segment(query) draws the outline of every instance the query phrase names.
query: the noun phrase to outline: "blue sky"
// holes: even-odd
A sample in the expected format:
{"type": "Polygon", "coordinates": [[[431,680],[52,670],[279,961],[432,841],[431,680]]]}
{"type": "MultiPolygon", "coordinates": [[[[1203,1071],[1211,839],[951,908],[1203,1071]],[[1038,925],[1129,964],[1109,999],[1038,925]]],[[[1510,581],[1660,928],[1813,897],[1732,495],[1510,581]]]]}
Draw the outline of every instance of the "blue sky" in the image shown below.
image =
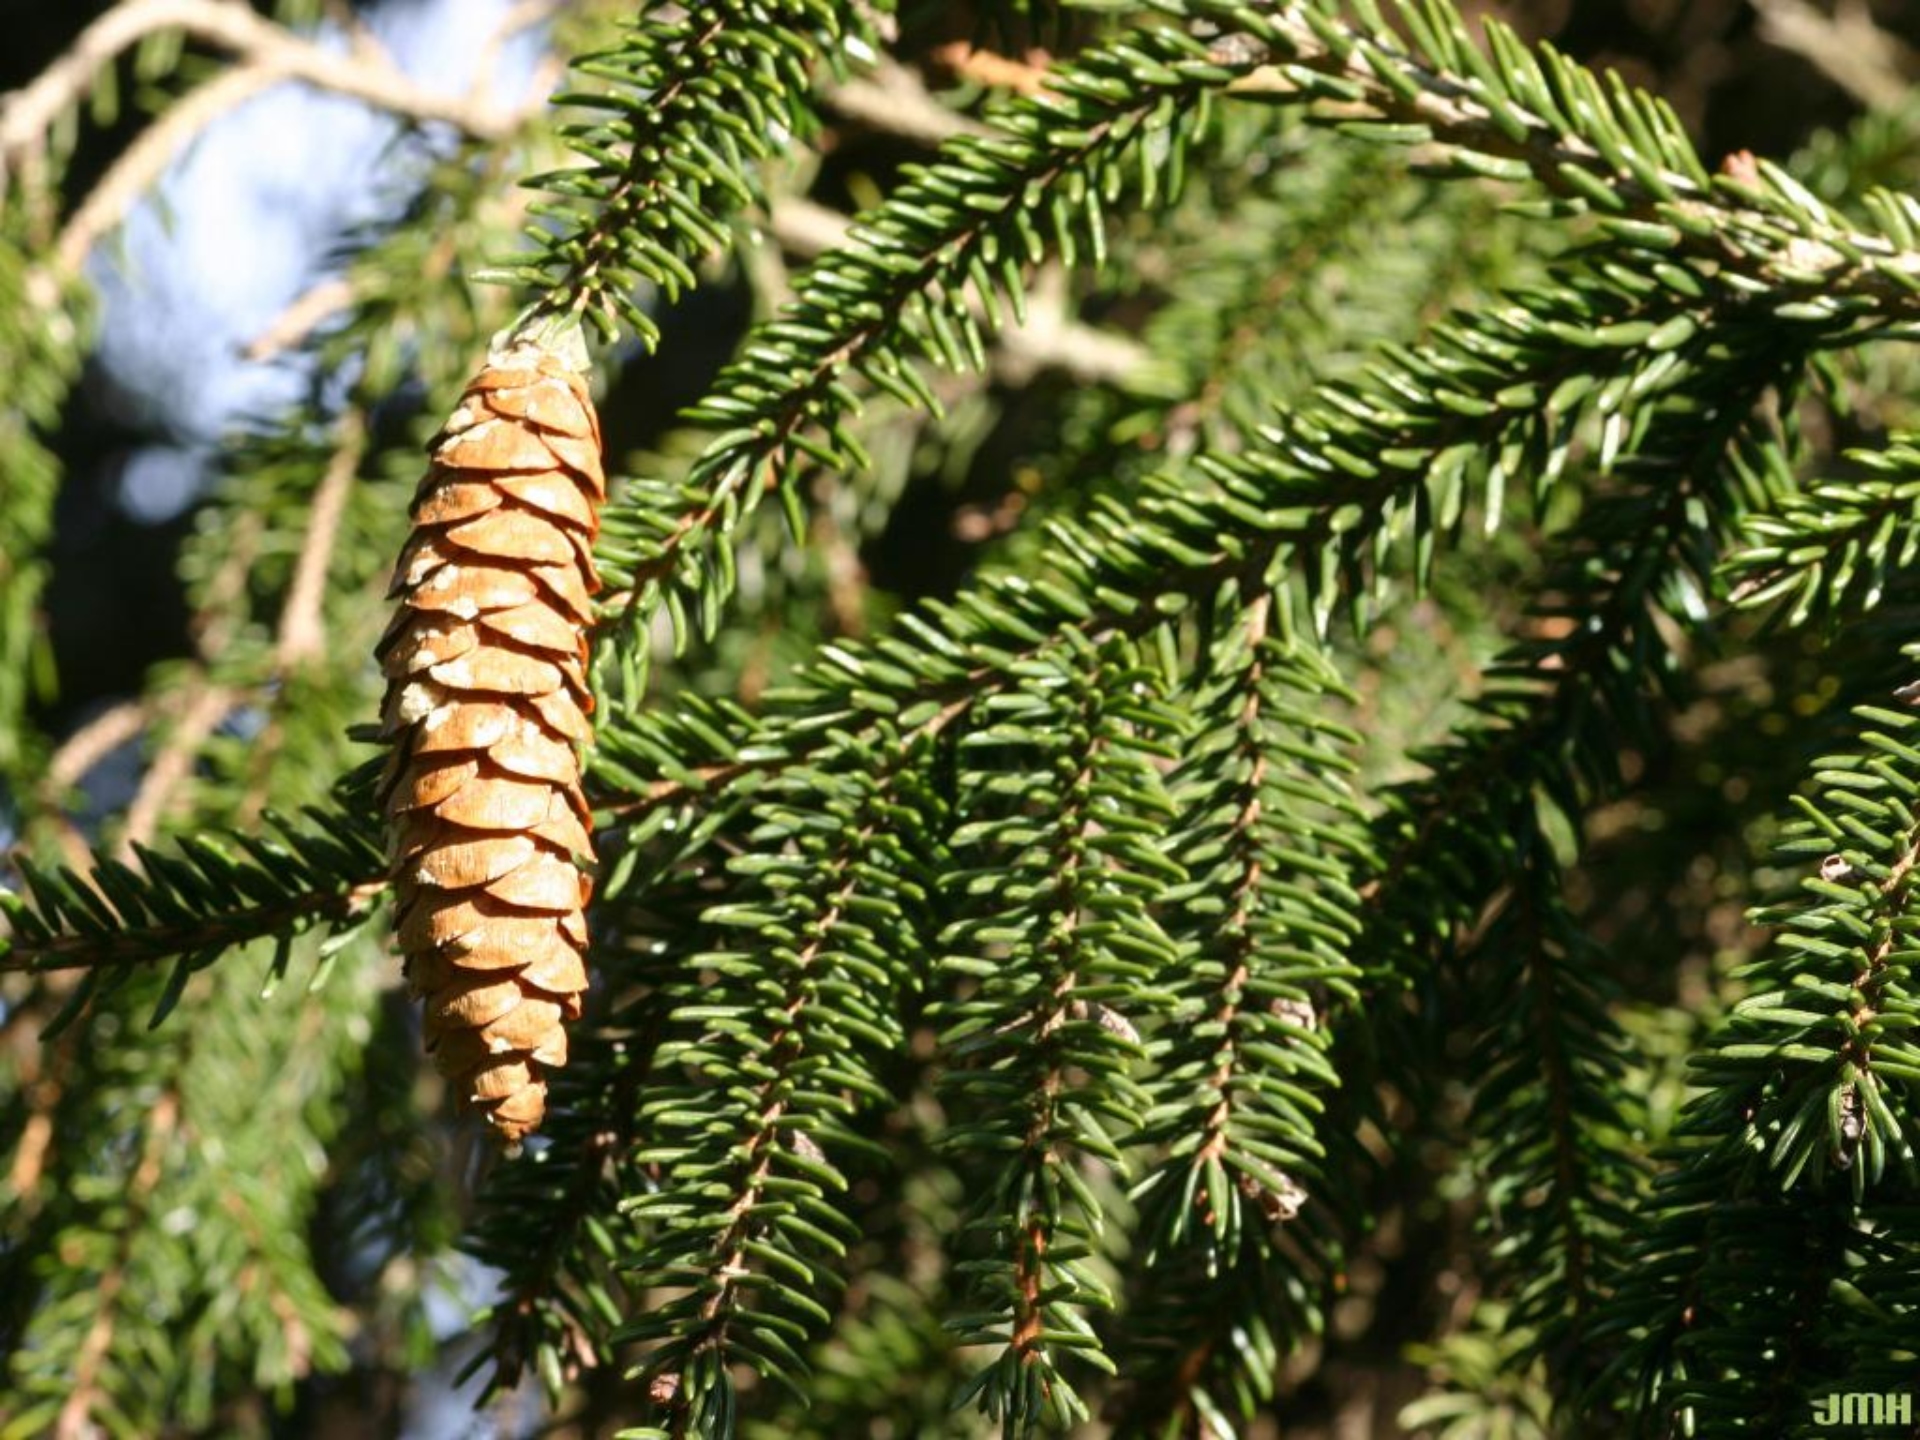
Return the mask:
{"type": "MultiPolygon", "coordinates": [[[[248,361],[243,352],[293,301],[338,268],[339,248],[347,237],[400,212],[436,149],[452,143],[445,129],[408,133],[399,122],[354,100],[291,84],[273,88],[219,118],[181,155],[119,233],[98,249],[89,270],[103,302],[97,356],[113,408],[131,423],[160,437],[126,459],[118,501],[135,519],[159,521],[178,513],[200,490],[214,446],[238,425],[268,420],[305,396],[308,376],[300,360],[248,361]]],[[[468,88],[492,36],[513,6],[512,0],[386,0],[365,10],[365,21],[400,66],[422,84],[457,95],[468,88]]],[[[545,38],[538,28],[517,35],[491,63],[489,94],[504,107],[525,99],[545,38]]],[[[339,30],[326,27],[316,38],[333,49],[346,48],[339,30]]]]}

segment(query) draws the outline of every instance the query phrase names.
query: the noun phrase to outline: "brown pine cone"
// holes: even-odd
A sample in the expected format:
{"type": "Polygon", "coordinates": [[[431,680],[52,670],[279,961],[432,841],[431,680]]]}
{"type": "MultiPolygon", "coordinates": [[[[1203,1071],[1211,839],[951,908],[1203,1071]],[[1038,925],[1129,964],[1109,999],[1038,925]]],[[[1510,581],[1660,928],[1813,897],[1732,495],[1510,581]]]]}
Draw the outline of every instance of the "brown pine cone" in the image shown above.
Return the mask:
{"type": "Polygon", "coordinates": [[[491,358],[431,446],[431,463],[412,506],[414,529],[399,561],[390,593],[400,605],[377,651],[388,680],[383,732],[394,746],[382,786],[397,899],[398,933],[411,993],[424,1000],[426,1044],[463,1102],[483,1114],[510,1145],[539,1125],[545,1110],[547,1070],[567,1060],[566,1020],[578,1017],[586,984],[584,910],[592,885],[579,862],[592,862],[591,825],[574,744],[590,737],[586,630],[597,583],[590,552],[604,489],[598,422],[584,382],[554,354],[523,345],[491,358]]]}

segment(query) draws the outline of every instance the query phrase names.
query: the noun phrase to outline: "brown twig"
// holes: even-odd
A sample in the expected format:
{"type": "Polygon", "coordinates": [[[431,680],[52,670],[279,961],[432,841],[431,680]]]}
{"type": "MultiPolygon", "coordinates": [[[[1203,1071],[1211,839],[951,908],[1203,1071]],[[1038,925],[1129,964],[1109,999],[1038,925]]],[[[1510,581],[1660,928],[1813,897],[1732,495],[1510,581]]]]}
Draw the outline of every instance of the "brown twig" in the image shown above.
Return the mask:
{"type": "Polygon", "coordinates": [[[258,363],[299,346],[326,320],[350,307],[357,297],[356,288],[346,276],[334,276],[322,280],[303,292],[241,351],[247,361],[258,363]]]}
{"type": "MultiPolygon", "coordinates": [[[[46,1198],[39,1190],[53,1146],[56,1116],[74,1055],[76,1031],[70,1030],[43,1048],[31,1034],[23,1033],[14,1041],[14,1086],[26,1114],[1,1193],[6,1195],[18,1222],[27,1222],[43,1208],[46,1198]]],[[[46,1017],[37,1013],[42,1007],[29,1003],[10,1010],[5,1022],[0,1022],[0,1035],[14,1028],[16,1018],[25,1018],[34,1030],[46,1017]]],[[[57,1001],[57,992],[64,988],[49,978],[46,996],[57,1001]]]]}
{"type": "Polygon", "coordinates": [[[246,66],[273,71],[279,79],[299,80],[415,119],[447,122],[480,139],[501,139],[510,128],[509,118],[469,97],[449,96],[418,85],[376,47],[360,44],[346,56],[323,48],[262,17],[248,7],[219,0],[124,0],[82,31],[72,46],[28,85],[0,99],[0,176],[18,155],[32,151],[61,114],[88,91],[101,70],[144,37],[164,29],[181,29],[194,39],[227,50],[246,66]]]}
{"type": "Polygon", "coordinates": [[[165,818],[176,790],[189,777],[200,749],[210,735],[244,699],[244,692],[225,686],[210,685],[193,696],[168,739],[152,761],[129,808],[118,850],[123,860],[133,858],[132,846],[150,843],[165,818]]]}
{"type": "Polygon", "coordinates": [[[1843,0],[1831,17],[1804,0],[1753,0],[1760,38],[1780,48],[1794,51],[1868,108],[1891,108],[1903,102],[1911,91],[1911,76],[1920,70],[1920,58],[1896,36],[1878,26],[1864,0],[1843,0]]]}
{"type": "Polygon", "coordinates": [[[1046,89],[1051,59],[1044,50],[1031,50],[1025,58],[1016,58],[977,48],[965,41],[955,41],[936,47],[930,54],[931,59],[952,69],[960,78],[991,89],[1002,89],[1028,96],[1040,94],[1046,89]]]}
{"type": "Polygon", "coordinates": [[[383,44],[349,0],[322,0],[322,8],[326,18],[335,24],[347,39],[350,53],[356,58],[377,63],[389,62],[390,58],[383,44]]]}
{"type": "Polygon", "coordinates": [[[189,139],[219,116],[285,78],[268,69],[258,67],[230,70],[186,96],[126,148],[64,225],[54,244],[54,267],[68,276],[77,273],[98,241],[122,221],[140,195],[145,192],[189,139]]]}
{"type": "MultiPolygon", "coordinates": [[[[349,276],[333,276],[316,283],[293,301],[241,352],[247,360],[261,362],[300,345],[325,321],[355,305],[361,293],[349,276]]],[[[490,85],[492,69],[502,48],[514,35],[560,10],[567,0],[521,0],[505,16],[484,45],[467,95],[476,105],[490,85]]],[[[559,57],[550,56],[537,69],[527,92],[542,97],[559,79],[565,68],[559,57]]],[[[518,223],[534,199],[533,191],[515,187],[507,197],[505,226],[518,223]]],[[[514,125],[523,125],[544,106],[542,101],[530,100],[511,111],[514,125]]]]}
{"type": "MultiPolygon", "coordinates": [[[[94,1317],[76,1360],[71,1388],[52,1431],[58,1440],[81,1440],[96,1433],[92,1415],[101,1365],[111,1347],[115,1330],[115,1308],[125,1284],[136,1227],[130,1216],[120,1235],[119,1250],[113,1264],[101,1275],[95,1290],[94,1317]]],[[[126,1202],[134,1217],[143,1213],[160,1179],[165,1151],[181,1118],[179,1093],[167,1089],[149,1111],[145,1144],[138,1168],[130,1178],[126,1202]]]]}
{"type": "Polygon", "coordinates": [[[360,409],[350,408],[338,426],[336,447],[312,500],[311,517],[281,615],[276,645],[276,667],[283,674],[305,664],[325,651],[325,627],[322,614],[326,583],[348,497],[367,445],[366,423],[360,409]]]}
{"type": "Polygon", "coordinates": [[[886,133],[935,148],[960,134],[989,134],[988,127],[941,104],[929,94],[915,72],[892,61],[883,61],[865,79],[851,80],[826,94],[826,104],[842,117],[886,133]]]}
{"type": "Polygon", "coordinates": [[[146,703],[136,700],[114,705],[74,731],[56,750],[37,789],[38,819],[50,827],[52,840],[70,866],[83,871],[93,864],[93,851],[87,836],[64,807],[66,792],[81,781],[114,750],[138,737],[151,720],[151,710],[146,703]]]}
{"type": "Polygon", "coordinates": [[[111,752],[139,735],[150,719],[147,707],[136,701],[128,701],[110,707],[73,731],[54,753],[45,773],[44,790],[56,796],[82,779],[111,752]]]}
{"type": "MultiPolygon", "coordinates": [[[[495,68],[506,45],[521,32],[557,15],[569,0],[518,0],[508,11],[483,44],[476,62],[468,92],[468,98],[477,104],[491,87],[495,68]]],[[[528,88],[528,93],[544,97],[564,71],[564,66],[555,59],[540,70],[528,88]]]]}

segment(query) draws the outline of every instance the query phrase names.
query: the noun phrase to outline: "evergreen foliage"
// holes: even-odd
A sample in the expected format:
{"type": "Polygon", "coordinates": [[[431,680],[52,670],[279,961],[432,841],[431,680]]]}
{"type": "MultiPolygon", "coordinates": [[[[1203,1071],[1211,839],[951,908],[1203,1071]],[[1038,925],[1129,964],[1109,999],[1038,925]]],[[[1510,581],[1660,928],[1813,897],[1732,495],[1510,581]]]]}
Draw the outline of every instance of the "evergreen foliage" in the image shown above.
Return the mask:
{"type": "Polygon", "coordinates": [[[398,222],[355,253],[346,309],[300,341],[316,367],[312,401],[231,441],[179,559],[194,650],[155,666],[135,706],[145,775],[126,814],[82,824],[35,626],[59,470],[52,437],[84,347],[84,288],[61,262],[66,143],[0,158],[0,358],[25,377],[0,415],[0,774],[19,838],[0,957],[0,1434],[261,1434],[378,1368],[426,1363],[435,1293],[481,1262],[496,1292],[459,1360],[489,1395],[535,1384],[563,1424],[645,1437],[912,1434],[1231,1436],[1307,1413],[1340,1367],[1424,1365],[1411,1434],[1813,1435],[1822,1396],[1910,1391],[1920,1312],[1911,882],[1920,840],[1920,647],[1905,642],[1920,535],[1920,422],[1905,391],[1920,308],[1920,201],[1881,185],[1920,144],[1920,110],[1877,113],[1793,163],[1706,162],[1669,105],[1496,24],[1472,32],[1447,0],[1197,0],[979,8],[981,49],[941,44],[943,8],[857,0],[577,6],[553,37],[576,68],[553,106],[463,135],[398,222]],[[540,1136],[514,1158],[469,1153],[396,1000],[370,738],[386,585],[423,447],[496,331],[557,337],[582,324],[594,342],[612,450],[596,636],[594,987],[540,1136]],[[1631,929],[1706,882],[1759,927],[1631,929]],[[754,309],[723,363],[699,348],[714,295],[754,309]],[[852,201],[861,211],[822,248],[797,222],[852,201]],[[658,349],[696,398],[668,416],[658,349]]]}

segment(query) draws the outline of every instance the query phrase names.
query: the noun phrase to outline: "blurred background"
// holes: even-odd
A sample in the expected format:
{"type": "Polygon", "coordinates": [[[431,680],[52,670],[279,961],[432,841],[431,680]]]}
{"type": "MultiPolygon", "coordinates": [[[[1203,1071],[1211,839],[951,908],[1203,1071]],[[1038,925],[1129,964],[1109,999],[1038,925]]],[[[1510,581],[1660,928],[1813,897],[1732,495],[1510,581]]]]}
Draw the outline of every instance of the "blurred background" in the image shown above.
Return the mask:
{"type": "MultiPolygon", "coordinates": [[[[325,414],[358,379],[353,363],[322,365],[299,342],[302,327],[325,332],[329,300],[352,258],[415,208],[452,135],[401,125],[352,101],[285,86],[214,120],[86,265],[98,302],[96,344],[49,440],[65,472],[55,512],[33,719],[56,745],[142,694],[155,670],[196,653],[196,618],[179,562],[230,439],[312,398],[325,414]]],[[[1762,859],[1770,821],[1805,756],[1780,754],[1774,697],[1791,695],[1807,754],[1850,699],[1822,682],[1816,647],[1743,634],[1679,713],[1661,753],[1622,757],[1636,794],[1595,817],[1571,898],[1592,934],[1623,951],[1685,955],[1647,989],[1709,1012],[1722,975],[1752,941],[1743,912],[1770,881],[1762,859]]],[[[1839,133],[1885,169],[1879,180],[1911,189],[1918,125],[1862,116],[1903,114],[1920,68],[1920,0],[1528,0],[1478,9],[1668,98],[1714,164],[1737,150],[1798,162],[1815,177],[1839,133]]],[[[820,629],[858,630],[903,603],[952,591],[1020,514],[1038,481],[1061,474],[1060,419],[1100,365],[1083,354],[1006,370],[938,436],[916,431],[901,444],[900,484],[877,521],[840,538],[820,629]]],[[[1454,1242],[1446,1213],[1397,1214],[1387,1204],[1379,1242],[1358,1264],[1334,1329],[1366,1339],[1301,1381],[1292,1407],[1308,1421],[1286,1433],[1340,1440],[1400,1433],[1393,1418],[1423,1391],[1428,1358],[1405,1347],[1430,1329],[1431,1250],[1454,1242]]],[[[342,48],[363,28],[421,85],[511,110],[550,90],[549,44],[579,6],[492,0],[316,0],[261,8],[342,48]]],[[[751,320],[779,297],[782,262],[799,263],[812,241],[791,226],[768,259],[746,258],[662,320],[664,360],[627,352],[604,406],[611,454],[674,452],[677,411],[697,398],[751,320]]],[[[474,1417],[452,1392],[467,1304],[484,1297],[484,1278],[448,1260],[445,1290],[428,1319],[442,1362],[420,1383],[375,1366],[303,1387],[298,1408],[269,1422],[287,1435],[403,1434],[413,1437],[535,1433],[524,1403],[474,1417]]],[[[1356,664],[1369,721],[1389,733],[1432,733],[1435,714],[1460,700],[1516,615],[1478,602],[1470,563],[1451,592],[1380,627],[1356,664]],[[1436,642],[1419,674],[1394,659],[1408,632],[1436,642]]],[[[872,201],[925,145],[890,124],[841,111],[805,192],[817,206],[847,214],[872,201]]],[[[66,188],[84,195],[214,53],[188,48],[162,86],[128,72],[77,135],[66,188]]],[[[0,92],[27,85],[110,6],[102,0],[0,0],[0,92]]],[[[1074,44],[1073,30],[1009,36],[983,30],[967,5],[903,6],[901,53],[938,84],[951,83],[947,46],[979,36],[1030,65],[1074,44]]],[[[89,840],[139,795],[149,753],[130,731],[81,773],[74,825],[89,840]]],[[[1137,290],[1080,297],[1125,359],[1156,299],[1137,290]]],[[[1858,414],[1811,439],[1817,457],[1909,418],[1897,408],[1858,414]]],[[[692,681],[751,693],[768,675],[737,654],[692,681]]],[[[344,1297],[367,1288],[360,1261],[341,1254],[329,1279],[344,1297]]],[[[383,403],[401,418],[420,406],[423,390],[403,375],[383,403]]],[[[593,1403],[549,1435],[604,1433],[593,1403]]],[[[1496,552],[1472,563],[1510,580],[1526,557],[1496,552]]],[[[218,723],[243,743],[256,720],[240,707],[218,723]]],[[[1452,1294],[1463,1316],[1474,1307],[1472,1275],[1461,1269],[1452,1294]]],[[[1689,1037],[1677,1029],[1664,1049],[1677,1057],[1689,1037]]],[[[1474,1362],[1465,1350],[1445,1359],[1454,1373],[1474,1362]]]]}

